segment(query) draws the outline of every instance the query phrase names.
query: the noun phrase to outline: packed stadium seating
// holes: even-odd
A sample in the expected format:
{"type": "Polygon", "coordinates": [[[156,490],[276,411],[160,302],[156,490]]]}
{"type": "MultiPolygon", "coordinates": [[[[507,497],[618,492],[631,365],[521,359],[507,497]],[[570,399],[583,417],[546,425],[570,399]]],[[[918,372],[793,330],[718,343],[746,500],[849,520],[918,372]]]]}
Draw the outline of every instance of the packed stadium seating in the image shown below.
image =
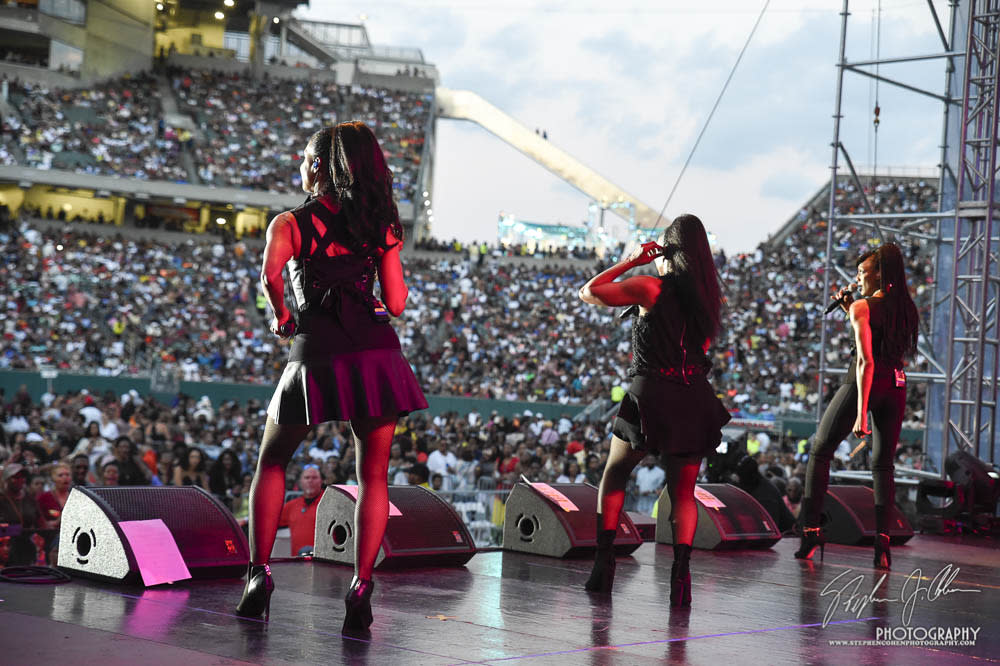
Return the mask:
{"type": "Polygon", "coordinates": [[[322,127],[339,121],[359,119],[371,126],[379,138],[394,179],[395,194],[400,201],[414,201],[433,96],[312,81],[265,78],[257,81],[244,74],[166,69],[163,73],[141,73],[74,90],[54,90],[22,81],[12,81],[10,100],[20,117],[5,117],[5,142],[18,146],[5,146],[0,154],[0,164],[17,163],[40,169],[59,168],[95,174],[220,185],[285,193],[299,192],[298,163],[308,136],[322,127]],[[197,130],[190,136],[165,122],[159,95],[172,89],[179,112],[190,116],[197,130]],[[186,148],[192,153],[194,173],[188,173],[179,154],[186,148]],[[163,76],[169,85],[159,86],[158,76],[163,76]]]}

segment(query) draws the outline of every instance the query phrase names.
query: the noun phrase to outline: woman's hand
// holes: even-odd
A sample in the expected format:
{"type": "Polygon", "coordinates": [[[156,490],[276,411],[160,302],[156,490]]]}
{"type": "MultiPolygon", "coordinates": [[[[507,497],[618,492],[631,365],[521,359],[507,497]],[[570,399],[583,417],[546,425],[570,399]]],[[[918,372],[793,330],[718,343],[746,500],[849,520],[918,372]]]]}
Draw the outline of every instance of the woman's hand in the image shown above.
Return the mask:
{"type": "Polygon", "coordinates": [[[860,439],[862,439],[867,435],[872,434],[867,421],[867,413],[859,413],[856,419],[852,430],[854,435],[860,439]]]}
{"type": "Polygon", "coordinates": [[[632,266],[638,266],[648,264],[663,253],[663,248],[653,241],[651,241],[641,245],[632,252],[626,260],[625,263],[632,266]]]}
{"type": "Polygon", "coordinates": [[[295,324],[292,320],[290,312],[286,311],[281,319],[276,316],[272,318],[269,328],[272,333],[281,338],[286,339],[292,337],[294,333],[295,324]]]}

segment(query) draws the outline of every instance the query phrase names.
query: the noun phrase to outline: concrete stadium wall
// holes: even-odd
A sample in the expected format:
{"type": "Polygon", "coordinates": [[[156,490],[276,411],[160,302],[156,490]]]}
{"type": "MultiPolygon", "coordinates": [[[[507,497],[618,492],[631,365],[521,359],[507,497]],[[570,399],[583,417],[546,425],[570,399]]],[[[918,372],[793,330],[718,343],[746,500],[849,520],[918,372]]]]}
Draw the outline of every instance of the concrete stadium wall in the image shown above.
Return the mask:
{"type": "Polygon", "coordinates": [[[40,67],[30,66],[4,62],[0,62],[0,76],[5,76],[9,79],[17,79],[42,85],[50,89],[56,88],[63,89],[74,89],[88,85],[87,81],[83,81],[79,78],[40,67]]]}
{"type": "Polygon", "coordinates": [[[141,0],[102,0],[88,3],[86,28],[87,36],[85,55],[82,76],[89,79],[107,77],[126,72],[137,72],[147,70],[152,66],[154,3],[141,0]]]}

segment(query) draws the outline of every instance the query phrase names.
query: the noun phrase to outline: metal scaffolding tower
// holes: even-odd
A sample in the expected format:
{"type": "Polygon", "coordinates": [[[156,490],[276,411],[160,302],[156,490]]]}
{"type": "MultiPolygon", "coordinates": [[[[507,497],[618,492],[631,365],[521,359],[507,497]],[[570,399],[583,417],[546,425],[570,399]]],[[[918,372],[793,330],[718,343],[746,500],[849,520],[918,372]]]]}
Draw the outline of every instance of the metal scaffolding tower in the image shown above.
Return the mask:
{"type": "Polygon", "coordinates": [[[955,214],[950,282],[950,321],[943,409],[943,456],[947,455],[953,444],[988,462],[999,463],[996,450],[997,381],[1000,358],[1000,331],[997,306],[1000,302],[1000,242],[995,222],[997,208],[998,89],[1000,76],[1000,0],[970,0],[958,170],[957,205],[955,214]]]}
{"type": "MultiPolygon", "coordinates": [[[[974,433],[987,434],[991,453],[995,442],[992,416],[995,412],[998,339],[997,316],[998,290],[996,246],[992,221],[994,207],[985,204],[995,200],[997,109],[996,105],[998,0],[949,0],[950,18],[946,34],[932,0],[926,2],[943,47],[942,52],[851,62],[845,58],[850,0],[843,1],[832,149],[831,176],[824,284],[826,294],[831,292],[831,276],[838,275],[847,283],[852,277],[834,262],[833,251],[837,225],[867,228],[882,241],[932,241],[936,244],[935,287],[930,322],[922,321],[919,352],[928,362],[928,372],[908,373],[911,380],[930,382],[924,446],[937,470],[943,475],[952,435],[987,460],[974,433]],[[841,139],[841,127],[844,78],[849,71],[942,102],[943,112],[938,213],[876,213],[855,170],[848,150],[841,139]],[[878,67],[895,63],[945,60],[946,90],[942,95],[886,76],[878,67]],[[840,214],[835,206],[841,157],[866,209],[861,214],[840,214]],[[919,228],[932,220],[936,226],[933,235],[919,228]],[[968,32],[960,28],[968,17],[968,32]],[[961,143],[959,152],[950,148],[961,143]]],[[[822,394],[828,369],[825,355],[829,322],[822,320],[819,389],[822,394]]],[[[824,409],[822,400],[817,403],[817,423],[824,409]]]]}

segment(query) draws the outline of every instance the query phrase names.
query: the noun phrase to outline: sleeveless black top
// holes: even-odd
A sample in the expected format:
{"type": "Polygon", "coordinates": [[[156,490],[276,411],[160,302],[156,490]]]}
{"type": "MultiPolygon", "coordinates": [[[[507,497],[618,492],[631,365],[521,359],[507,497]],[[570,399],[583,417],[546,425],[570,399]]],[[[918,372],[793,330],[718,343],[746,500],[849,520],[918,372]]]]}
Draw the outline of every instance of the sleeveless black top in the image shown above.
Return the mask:
{"type": "MultiPolygon", "coordinates": [[[[869,321],[871,332],[871,342],[875,373],[886,373],[903,367],[903,358],[890,358],[885,356],[882,349],[886,326],[886,308],[884,297],[867,297],[869,312],[869,321]]],[[[855,349],[842,383],[849,384],[856,382],[856,366],[859,352],[855,349]]]]}
{"type": "Polygon", "coordinates": [[[711,367],[702,345],[705,339],[696,331],[691,331],[683,318],[678,301],[672,287],[665,281],[661,280],[661,290],[656,302],[646,314],[635,318],[632,331],[632,358],[628,371],[630,377],[642,376],[666,378],[687,384],[690,377],[707,374],[711,367]]]}
{"type": "Polygon", "coordinates": [[[373,294],[377,262],[374,250],[362,246],[345,231],[346,223],[344,210],[334,213],[319,200],[314,199],[293,210],[301,237],[299,254],[288,262],[289,280],[297,305],[297,326],[289,360],[298,361],[340,353],[379,348],[399,348],[399,341],[387,317],[378,320],[374,311],[381,305],[373,294]],[[353,251],[349,254],[328,256],[327,249],[334,243],[353,251]]]}

